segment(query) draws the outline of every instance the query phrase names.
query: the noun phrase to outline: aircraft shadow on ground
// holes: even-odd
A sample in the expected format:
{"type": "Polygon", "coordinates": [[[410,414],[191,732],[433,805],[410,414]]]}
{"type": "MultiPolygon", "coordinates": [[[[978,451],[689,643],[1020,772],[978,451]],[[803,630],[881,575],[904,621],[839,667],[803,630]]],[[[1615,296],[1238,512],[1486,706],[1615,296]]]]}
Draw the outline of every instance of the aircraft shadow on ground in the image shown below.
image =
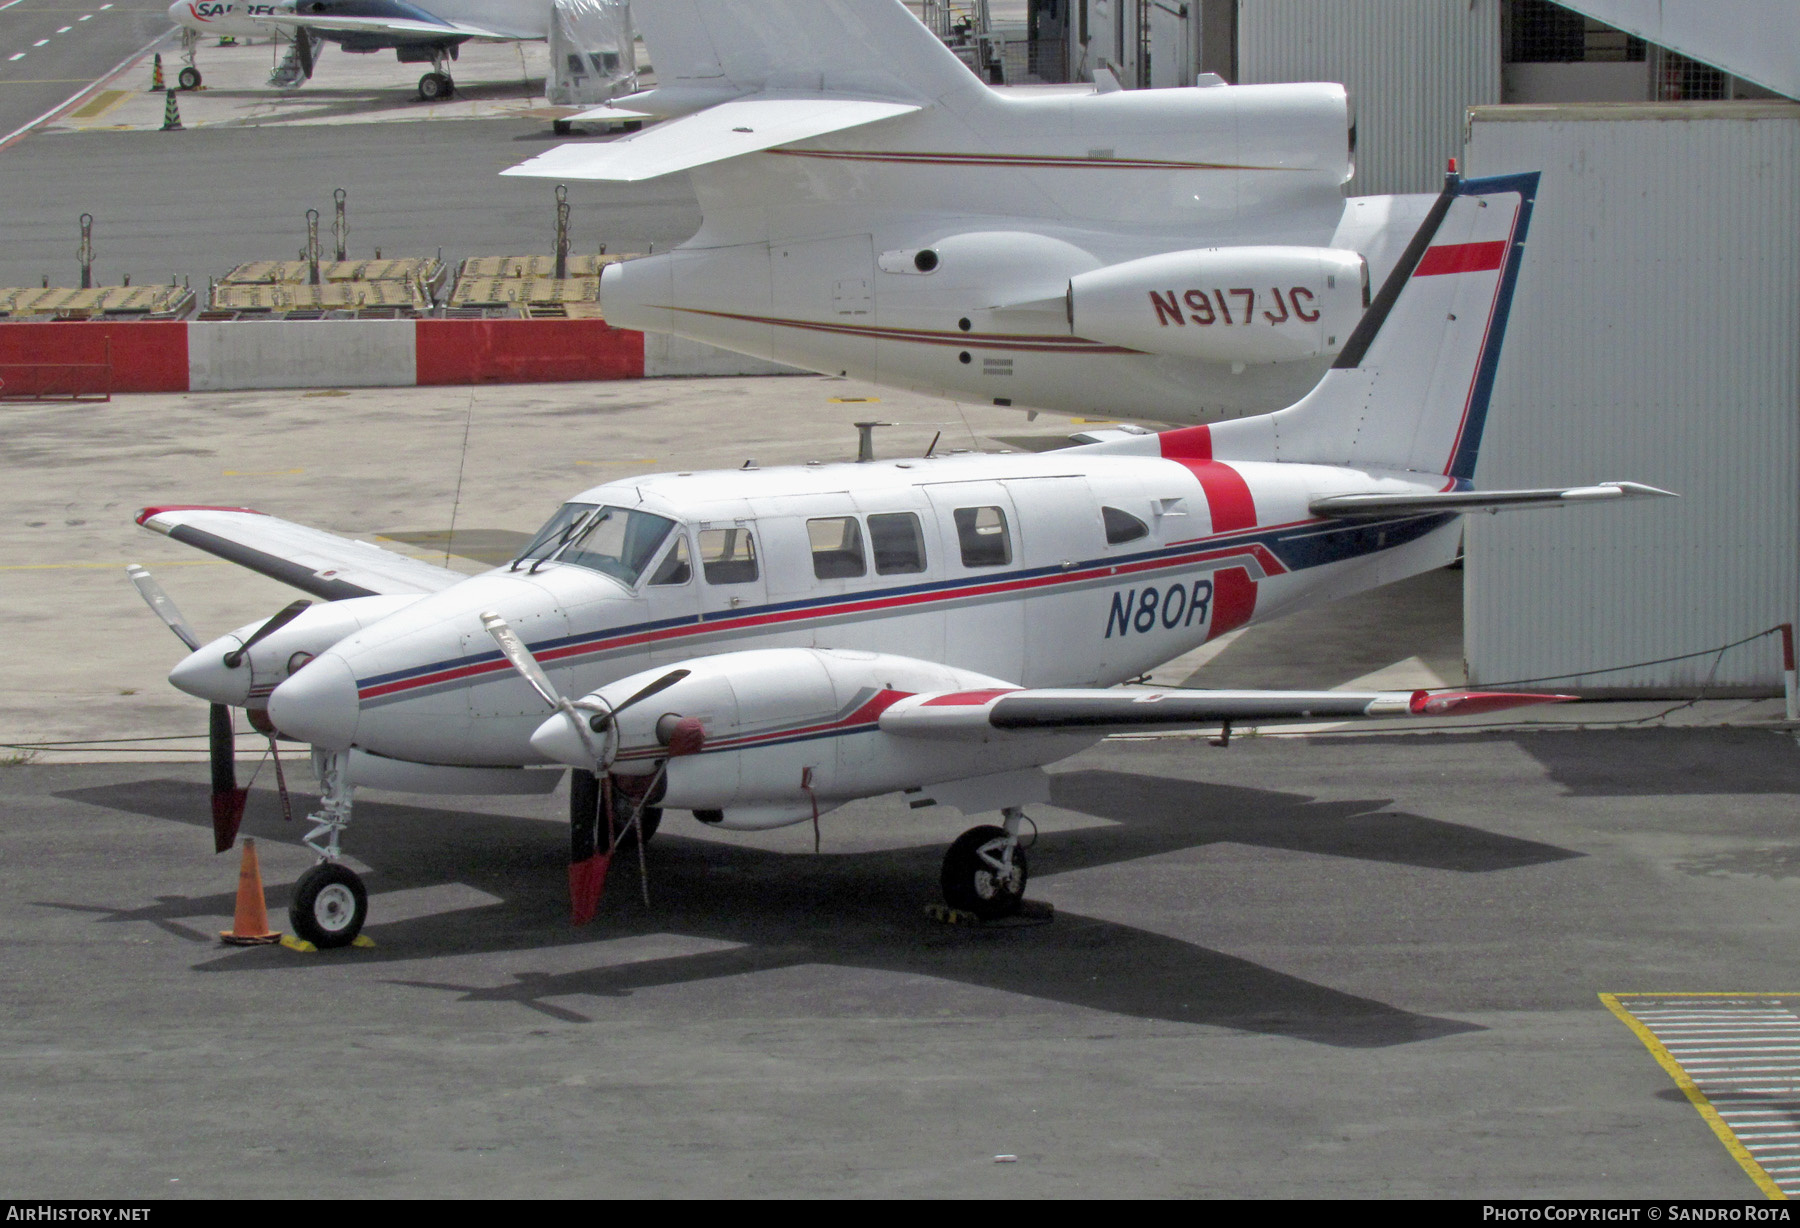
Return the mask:
{"type": "MultiPolygon", "coordinates": [[[[561,1019],[590,1020],[558,998],[597,997],[799,965],[839,965],[920,975],[1146,1019],[1223,1026],[1345,1047],[1383,1047],[1478,1030],[1473,1024],[1419,1014],[1271,970],[1247,960],[1125,924],[1064,912],[1049,926],[947,927],[926,919],[921,905],[935,898],[941,849],[934,846],[855,854],[793,855],[662,834],[650,848],[651,908],[642,905],[634,858],[615,866],[598,919],[585,930],[567,925],[565,831],[542,820],[368,802],[360,804],[350,847],[380,869],[368,879],[372,894],[461,882],[501,901],[492,905],[383,925],[377,901],[368,927],[378,949],[323,954],[314,967],[346,960],[391,964],[472,953],[540,949],[656,934],[679,934],[738,944],[734,949],[594,967],[566,973],[519,973],[505,986],[481,986],[394,978],[397,983],[460,994],[464,1000],[512,1001],[561,1019]]],[[[1223,840],[1469,872],[1546,863],[1575,853],[1378,808],[1382,802],[1315,802],[1298,795],[1105,772],[1074,772],[1057,778],[1056,803],[1115,820],[1118,825],[1047,835],[1039,854],[1040,868],[1060,872],[1164,854],[1223,840]]],[[[207,790],[198,783],[161,779],[66,791],[60,798],[191,826],[199,849],[209,834],[207,790]]],[[[226,891],[201,898],[164,897],[145,907],[48,904],[98,914],[106,921],[143,921],[196,938],[181,918],[229,916],[234,894],[226,891]]],[[[304,826],[283,823],[272,794],[253,794],[243,833],[268,842],[296,842],[304,826]]],[[[292,954],[256,947],[222,954],[195,966],[200,971],[295,970],[292,954]]],[[[267,901],[277,924],[289,900],[287,887],[271,887],[267,901]]],[[[304,815],[311,798],[295,797],[295,811],[304,815]]]]}

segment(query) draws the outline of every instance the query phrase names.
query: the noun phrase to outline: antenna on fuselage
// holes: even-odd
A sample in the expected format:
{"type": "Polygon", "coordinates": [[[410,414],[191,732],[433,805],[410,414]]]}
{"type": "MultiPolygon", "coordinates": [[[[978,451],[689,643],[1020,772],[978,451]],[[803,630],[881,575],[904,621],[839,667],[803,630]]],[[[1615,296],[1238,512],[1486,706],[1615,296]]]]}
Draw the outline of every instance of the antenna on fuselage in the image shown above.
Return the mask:
{"type": "Polygon", "coordinates": [[[897,425],[895,423],[880,421],[866,421],[853,423],[859,433],[857,463],[871,463],[874,459],[873,430],[877,427],[897,425]]]}

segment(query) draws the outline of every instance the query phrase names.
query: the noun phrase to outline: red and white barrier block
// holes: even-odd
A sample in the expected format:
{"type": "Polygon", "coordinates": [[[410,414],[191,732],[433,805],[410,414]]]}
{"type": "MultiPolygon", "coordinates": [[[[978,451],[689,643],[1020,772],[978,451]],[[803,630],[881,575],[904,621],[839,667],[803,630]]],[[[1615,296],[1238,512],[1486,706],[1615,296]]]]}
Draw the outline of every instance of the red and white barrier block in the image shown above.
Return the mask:
{"type": "Polygon", "coordinates": [[[679,339],[653,338],[597,320],[422,319],[400,320],[41,322],[0,324],[0,367],[109,364],[112,393],[344,387],[395,387],[638,379],[648,376],[777,374],[792,369],[679,339]]]}

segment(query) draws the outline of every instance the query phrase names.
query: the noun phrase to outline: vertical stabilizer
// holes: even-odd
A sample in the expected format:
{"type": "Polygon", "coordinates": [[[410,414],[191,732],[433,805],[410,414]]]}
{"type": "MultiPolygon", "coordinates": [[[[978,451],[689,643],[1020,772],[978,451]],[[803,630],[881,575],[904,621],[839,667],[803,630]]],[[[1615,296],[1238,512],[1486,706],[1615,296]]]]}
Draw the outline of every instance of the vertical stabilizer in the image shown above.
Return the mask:
{"type": "MultiPolygon", "coordinates": [[[[1274,414],[1217,425],[1209,430],[1213,453],[1217,458],[1321,463],[1446,475],[1467,482],[1474,470],[1539,178],[1537,172],[1462,181],[1452,171],[1443,192],[1323,380],[1300,403],[1274,414]]],[[[1171,432],[1164,435],[1165,446],[1178,443],[1171,432]]]]}
{"type": "Polygon", "coordinates": [[[631,8],[655,69],[658,90],[694,88],[744,93],[782,90],[827,91],[929,102],[984,89],[978,79],[898,0],[635,0],[631,8]]]}

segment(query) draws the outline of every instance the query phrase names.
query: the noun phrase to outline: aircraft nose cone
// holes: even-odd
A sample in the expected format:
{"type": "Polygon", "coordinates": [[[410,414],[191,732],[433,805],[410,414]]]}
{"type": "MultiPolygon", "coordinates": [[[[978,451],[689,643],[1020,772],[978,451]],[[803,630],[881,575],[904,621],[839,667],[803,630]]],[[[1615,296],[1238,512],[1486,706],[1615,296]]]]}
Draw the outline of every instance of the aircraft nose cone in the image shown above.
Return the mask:
{"type": "Polygon", "coordinates": [[[353,742],[360,713],[357,684],[354,674],[342,657],[329,652],[319,656],[275,688],[269,697],[268,712],[271,721],[282,733],[327,749],[340,750],[348,748],[353,742]]]}
{"type": "Polygon", "coordinates": [[[237,639],[228,637],[203,646],[178,663],[169,675],[169,682],[181,691],[212,703],[243,706],[247,703],[252,671],[247,659],[234,670],[224,664],[224,656],[241,646],[237,639]]]}
{"type": "Polygon", "coordinates": [[[172,22],[178,25],[191,25],[191,19],[188,9],[188,0],[177,0],[177,2],[170,5],[167,11],[168,16],[172,22]]]}
{"type": "Polygon", "coordinates": [[[566,715],[559,711],[544,721],[532,735],[530,741],[534,749],[552,761],[591,771],[594,767],[594,761],[582,739],[566,715]]]}

